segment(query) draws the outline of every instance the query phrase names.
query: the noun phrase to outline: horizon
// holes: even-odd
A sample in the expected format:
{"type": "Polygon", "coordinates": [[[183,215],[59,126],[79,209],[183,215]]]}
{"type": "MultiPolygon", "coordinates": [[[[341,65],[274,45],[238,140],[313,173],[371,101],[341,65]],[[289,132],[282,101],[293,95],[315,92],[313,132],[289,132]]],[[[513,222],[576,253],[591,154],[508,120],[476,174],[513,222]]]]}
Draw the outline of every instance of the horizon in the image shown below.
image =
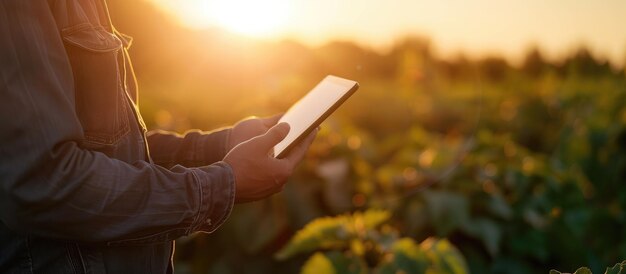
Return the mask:
{"type": "Polygon", "coordinates": [[[570,2],[563,0],[544,2],[536,0],[523,2],[518,0],[485,4],[488,0],[476,0],[471,3],[449,0],[435,2],[398,0],[395,5],[379,3],[373,0],[355,2],[349,1],[338,3],[328,0],[317,1],[313,4],[303,1],[271,0],[265,5],[256,5],[247,10],[239,8],[243,4],[249,4],[257,2],[218,0],[148,0],[185,27],[201,30],[217,28],[239,36],[261,41],[273,41],[292,40],[313,47],[318,47],[334,41],[346,41],[383,53],[391,49],[397,42],[410,37],[421,37],[427,39],[435,56],[446,59],[453,58],[461,54],[473,59],[494,56],[503,57],[513,65],[519,65],[528,51],[533,48],[539,48],[547,60],[553,62],[570,55],[582,47],[587,48],[597,60],[608,60],[615,68],[623,68],[626,61],[626,32],[619,28],[626,25],[626,18],[621,11],[626,11],[626,2],[615,0],[599,2],[570,2]],[[418,16],[414,16],[412,10],[425,10],[418,16]],[[490,6],[490,12],[484,12],[483,6],[490,6]]]}

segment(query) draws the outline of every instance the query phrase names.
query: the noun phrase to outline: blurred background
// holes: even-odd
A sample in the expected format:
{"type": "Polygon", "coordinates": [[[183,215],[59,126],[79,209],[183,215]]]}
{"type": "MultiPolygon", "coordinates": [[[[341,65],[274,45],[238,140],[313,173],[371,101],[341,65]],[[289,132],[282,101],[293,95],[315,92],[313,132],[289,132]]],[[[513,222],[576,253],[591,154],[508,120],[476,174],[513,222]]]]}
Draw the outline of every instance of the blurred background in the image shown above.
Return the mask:
{"type": "MultiPolygon", "coordinates": [[[[520,1],[473,1],[277,0],[255,1],[233,0],[108,0],[113,22],[121,32],[134,37],[130,52],[139,82],[141,111],[149,127],[182,132],[191,128],[210,129],[231,125],[250,115],[264,116],[283,112],[328,73],[359,81],[362,88],[323,125],[316,142],[283,193],[253,204],[236,205],[231,217],[216,233],[195,235],[177,240],[175,265],[178,273],[298,273],[308,261],[313,249],[279,260],[275,254],[289,243],[294,234],[315,219],[376,209],[390,213],[383,230],[420,242],[429,238],[445,239],[458,249],[471,273],[546,273],[552,268],[570,272],[583,265],[597,272],[626,258],[626,109],[626,1],[520,1]]],[[[314,249],[352,258],[367,271],[345,268],[352,273],[368,273],[390,258],[382,237],[372,245],[353,241],[314,249]]]]}

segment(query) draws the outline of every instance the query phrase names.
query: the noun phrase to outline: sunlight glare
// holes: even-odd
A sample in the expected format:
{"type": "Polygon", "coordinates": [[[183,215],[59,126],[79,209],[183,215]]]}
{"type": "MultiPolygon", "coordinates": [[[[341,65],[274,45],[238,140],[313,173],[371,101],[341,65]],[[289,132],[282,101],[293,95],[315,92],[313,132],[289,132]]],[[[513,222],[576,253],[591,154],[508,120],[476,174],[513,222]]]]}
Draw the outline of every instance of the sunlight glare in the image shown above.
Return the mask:
{"type": "Polygon", "coordinates": [[[284,27],[289,18],[291,6],[288,0],[267,0],[263,1],[245,0],[216,0],[212,6],[211,14],[220,26],[232,31],[247,35],[256,36],[261,36],[279,32],[284,27]]]}

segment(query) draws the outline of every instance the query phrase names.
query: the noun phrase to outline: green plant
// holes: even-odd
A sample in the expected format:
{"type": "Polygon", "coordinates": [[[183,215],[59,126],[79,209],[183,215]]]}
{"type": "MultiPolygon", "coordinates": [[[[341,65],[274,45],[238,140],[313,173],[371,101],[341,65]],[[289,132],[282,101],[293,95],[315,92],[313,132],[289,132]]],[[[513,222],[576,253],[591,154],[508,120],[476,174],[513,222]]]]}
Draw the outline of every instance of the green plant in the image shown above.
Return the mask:
{"type": "MultiPolygon", "coordinates": [[[[456,58],[439,58],[424,38],[401,40],[386,53],[356,46],[348,41],[313,48],[291,41],[261,44],[250,41],[240,44],[222,34],[191,31],[157,16],[163,16],[146,1],[109,0],[118,29],[136,38],[131,50],[139,81],[142,112],[148,127],[184,131],[190,128],[210,129],[233,123],[247,115],[267,115],[283,111],[328,73],[359,80],[362,88],[325,123],[308,156],[282,193],[264,201],[236,206],[227,222],[211,235],[198,234],[177,241],[175,257],[177,273],[293,273],[299,270],[308,257],[294,255],[285,260],[271,260],[272,256],[297,229],[317,218],[372,208],[384,208],[392,212],[394,231],[419,243],[433,236],[447,239],[461,250],[472,273],[545,273],[550,269],[573,269],[582,264],[598,274],[610,263],[626,258],[626,110],[626,74],[581,50],[557,60],[543,59],[540,48],[529,53],[521,67],[511,66],[499,58],[479,58],[461,54],[456,58]]],[[[351,246],[314,248],[309,251],[324,250],[316,260],[345,256],[351,246]]]]}
{"type": "MultiPolygon", "coordinates": [[[[626,274],[626,261],[624,261],[616,264],[612,267],[608,267],[604,273],[605,274],[626,274]]],[[[592,274],[591,270],[589,268],[585,267],[581,267],[574,272],[574,274],[592,274]]],[[[568,273],[563,273],[556,270],[550,270],[549,274],[566,274],[568,273]]]]}
{"type": "Polygon", "coordinates": [[[378,210],[369,210],[362,213],[346,214],[334,217],[325,217],[314,220],[298,231],[288,244],[281,249],[275,256],[278,260],[285,260],[298,254],[316,251],[306,262],[302,268],[300,273],[378,273],[382,274],[393,273],[463,274],[469,272],[464,259],[461,254],[451,243],[444,239],[428,238],[418,245],[413,239],[405,237],[399,237],[398,232],[384,223],[392,216],[388,211],[378,210]]]}

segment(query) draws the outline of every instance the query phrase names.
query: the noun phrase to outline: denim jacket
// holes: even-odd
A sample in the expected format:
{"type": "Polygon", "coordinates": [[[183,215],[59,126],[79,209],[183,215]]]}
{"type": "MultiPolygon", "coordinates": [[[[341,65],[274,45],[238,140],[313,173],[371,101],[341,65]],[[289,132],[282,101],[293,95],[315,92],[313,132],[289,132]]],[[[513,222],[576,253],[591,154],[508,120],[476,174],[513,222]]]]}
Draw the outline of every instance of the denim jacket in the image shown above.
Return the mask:
{"type": "Polygon", "coordinates": [[[137,90],[134,75],[128,55],[131,39],[117,31],[111,24],[104,0],[0,0],[0,273],[160,273],[172,271],[171,260],[174,239],[197,231],[212,232],[226,220],[234,203],[234,179],[231,168],[221,160],[227,151],[229,129],[210,132],[195,131],[180,135],[164,132],[147,132],[137,105],[137,90]]]}

